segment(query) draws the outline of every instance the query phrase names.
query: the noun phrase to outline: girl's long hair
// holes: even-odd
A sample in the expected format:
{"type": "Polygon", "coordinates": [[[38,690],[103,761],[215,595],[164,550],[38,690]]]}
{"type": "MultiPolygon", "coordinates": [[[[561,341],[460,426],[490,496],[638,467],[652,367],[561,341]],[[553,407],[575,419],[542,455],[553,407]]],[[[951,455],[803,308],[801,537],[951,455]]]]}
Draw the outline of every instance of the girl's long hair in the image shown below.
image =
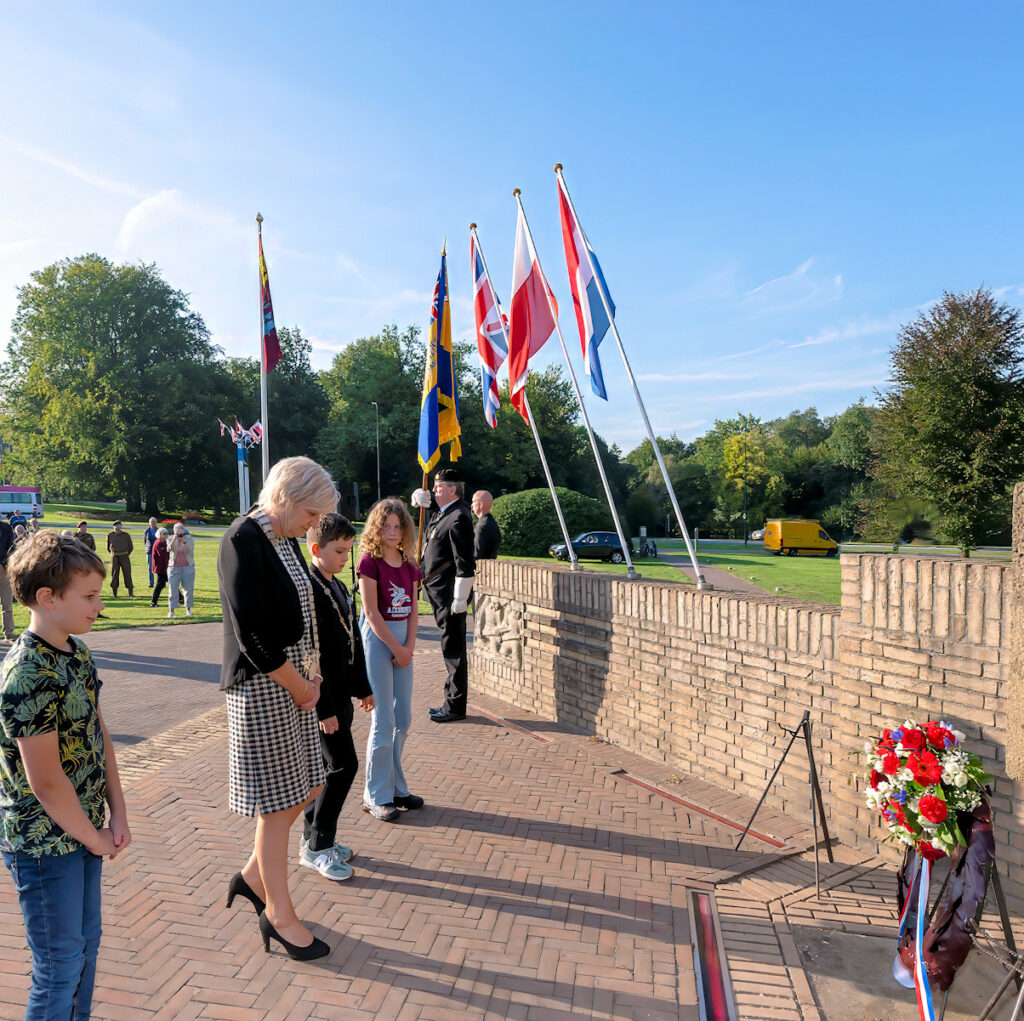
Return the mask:
{"type": "Polygon", "coordinates": [[[392,496],[381,500],[374,504],[369,513],[360,540],[360,554],[367,554],[376,558],[384,558],[383,535],[384,525],[389,515],[394,514],[398,516],[402,527],[402,536],[398,548],[404,560],[413,560],[415,553],[415,530],[411,514],[402,501],[392,496]]]}

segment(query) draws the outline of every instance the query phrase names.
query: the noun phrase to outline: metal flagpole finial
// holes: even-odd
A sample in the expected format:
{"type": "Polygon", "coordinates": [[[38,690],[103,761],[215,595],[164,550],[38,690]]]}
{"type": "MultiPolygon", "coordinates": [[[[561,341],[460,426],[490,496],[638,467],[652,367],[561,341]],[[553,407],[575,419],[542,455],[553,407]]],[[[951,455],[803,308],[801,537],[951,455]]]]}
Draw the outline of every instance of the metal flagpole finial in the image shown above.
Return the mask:
{"type": "Polygon", "coordinates": [[[445,237],[442,246],[442,256],[446,256],[446,235],[445,237]]]}
{"type": "Polygon", "coordinates": [[[554,172],[557,173],[562,170],[563,166],[561,163],[556,163],[554,166],[554,172]]]}
{"type": "Polygon", "coordinates": [[[477,226],[475,222],[471,222],[469,226],[470,231],[471,230],[476,230],[477,226]]]}
{"type": "Polygon", "coordinates": [[[257,212],[256,216],[256,220],[257,224],[261,226],[262,223],[264,218],[263,218],[261,213],[257,212]]]}
{"type": "Polygon", "coordinates": [[[521,191],[518,187],[513,190],[513,196],[518,198],[518,197],[521,193],[521,191]]]}

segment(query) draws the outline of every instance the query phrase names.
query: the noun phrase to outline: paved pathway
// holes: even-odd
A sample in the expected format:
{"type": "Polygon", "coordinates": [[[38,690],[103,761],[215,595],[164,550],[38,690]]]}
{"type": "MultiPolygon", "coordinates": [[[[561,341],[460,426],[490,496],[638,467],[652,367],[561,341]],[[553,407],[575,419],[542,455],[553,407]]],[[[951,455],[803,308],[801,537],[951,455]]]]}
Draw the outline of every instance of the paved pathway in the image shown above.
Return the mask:
{"type": "MultiPolygon", "coordinates": [[[[127,853],[105,867],[105,918],[94,1017],[101,1019],[439,1019],[698,1018],[689,905],[690,891],[714,891],[739,1017],[762,1021],[912,1016],[910,996],[896,1001],[903,1014],[844,1012],[850,996],[814,974],[813,958],[829,940],[872,934],[889,948],[892,933],[891,868],[841,847],[836,865],[823,868],[826,892],[816,901],[805,831],[768,812],[758,816],[757,829],[789,849],[754,838],[735,852],[736,823],[749,815],[750,803],[697,781],[679,781],[660,766],[488,699],[474,697],[466,724],[430,725],[425,709],[438,701],[443,671],[435,633],[422,624],[417,654],[414,726],[406,747],[407,774],[429,806],[389,826],[360,812],[361,775],[343,814],[340,836],[356,849],[354,880],[336,885],[296,866],[292,882],[299,912],[334,949],[328,959],[306,966],[264,951],[248,904],[223,907],[227,878],[245,861],[253,823],[227,812],[225,713],[216,685],[220,625],[113,632],[92,637],[104,675],[104,713],[117,741],[135,841],[127,853]]],[[[0,878],[0,1018],[21,1018],[27,990],[27,952],[11,883],[0,878]]],[[[367,719],[358,713],[356,743],[365,742],[367,719]]]]}
{"type": "MultiPolygon", "coordinates": [[[[732,572],[716,567],[700,563],[701,570],[707,580],[716,590],[725,591],[745,591],[763,593],[763,589],[746,580],[736,576],[732,572]]],[[[692,580],[696,581],[695,573],[688,555],[665,553],[659,553],[659,559],[670,565],[679,569],[692,580]]]]}

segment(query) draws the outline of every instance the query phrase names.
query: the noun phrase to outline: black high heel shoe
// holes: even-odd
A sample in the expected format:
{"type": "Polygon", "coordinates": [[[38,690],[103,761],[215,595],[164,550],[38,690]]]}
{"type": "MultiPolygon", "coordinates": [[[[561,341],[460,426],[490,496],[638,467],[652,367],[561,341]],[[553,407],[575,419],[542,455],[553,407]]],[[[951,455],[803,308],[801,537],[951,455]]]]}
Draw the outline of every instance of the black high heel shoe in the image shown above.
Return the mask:
{"type": "Polygon", "coordinates": [[[259,916],[265,909],[265,902],[257,896],[245,880],[241,872],[236,872],[231,878],[229,882],[226,907],[230,908],[236,895],[240,895],[249,900],[259,916]]]}
{"type": "Polygon", "coordinates": [[[259,916],[259,928],[262,935],[265,952],[269,952],[271,939],[277,941],[291,958],[300,961],[308,961],[321,958],[330,954],[330,947],[324,942],[314,937],[312,943],[307,946],[298,946],[290,943],[277,933],[264,912],[259,916]]]}

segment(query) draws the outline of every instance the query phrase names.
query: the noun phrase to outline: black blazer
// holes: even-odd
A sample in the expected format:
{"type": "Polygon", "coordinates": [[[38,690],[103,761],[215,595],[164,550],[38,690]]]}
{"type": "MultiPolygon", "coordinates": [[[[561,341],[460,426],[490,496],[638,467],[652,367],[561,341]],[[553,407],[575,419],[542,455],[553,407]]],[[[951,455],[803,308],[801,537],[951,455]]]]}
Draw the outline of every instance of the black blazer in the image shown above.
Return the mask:
{"type": "Polygon", "coordinates": [[[15,534],[12,526],[5,521],[0,520],[0,566],[6,568],[9,557],[13,549],[15,542],[15,534]]]}
{"type": "MultiPolygon", "coordinates": [[[[300,641],[305,626],[298,593],[285,567],[259,523],[250,517],[238,517],[221,538],[218,556],[218,574],[224,626],[221,682],[220,689],[226,690],[258,673],[268,673],[283,666],[287,658],[284,650],[300,641]]],[[[304,562],[297,540],[289,539],[300,561],[304,562]]]]}
{"type": "MultiPolygon", "coordinates": [[[[362,643],[357,618],[353,617],[352,628],[353,658],[349,663],[350,644],[349,637],[339,617],[339,604],[333,592],[325,591],[317,567],[310,565],[320,645],[320,670],[323,680],[316,710],[319,719],[324,720],[332,716],[340,716],[339,708],[343,700],[354,698],[361,699],[373,694],[368,680],[362,643]]],[[[343,583],[335,579],[341,590],[343,602],[340,608],[347,620],[350,607],[349,595],[343,583]]]]}
{"type": "Polygon", "coordinates": [[[480,516],[475,527],[474,539],[475,560],[490,559],[497,559],[501,538],[500,528],[489,512],[480,516]]]}
{"type": "Polygon", "coordinates": [[[426,531],[427,539],[422,556],[421,567],[424,576],[423,587],[434,609],[446,608],[453,598],[455,577],[473,577],[475,569],[474,538],[471,511],[465,500],[457,500],[441,514],[437,510],[433,513],[426,531]]]}

